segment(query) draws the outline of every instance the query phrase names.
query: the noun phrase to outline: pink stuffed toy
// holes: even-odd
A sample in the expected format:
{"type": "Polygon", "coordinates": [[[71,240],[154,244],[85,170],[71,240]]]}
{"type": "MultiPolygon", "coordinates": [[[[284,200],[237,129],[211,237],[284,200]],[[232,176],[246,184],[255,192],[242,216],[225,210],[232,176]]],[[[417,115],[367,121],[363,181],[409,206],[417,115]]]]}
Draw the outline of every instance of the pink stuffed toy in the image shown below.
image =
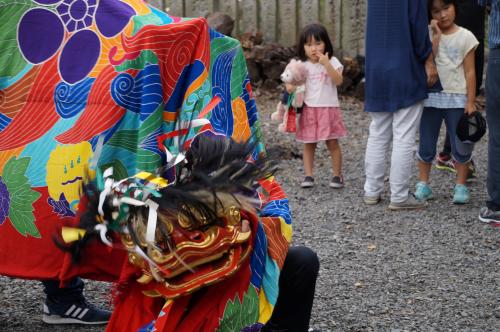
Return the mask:
{"type": "Polygon", "coordinates": [[[280,123],[278,127],[279,132],[292,133],[296,132],[297,109],[303,106],[305,87],[305,82],[307,73],[303,62],[293,59],[292,59],[281,75],[281,80],[288,86],[293,86],[293,91],[288,96],[288,102],[280,101],[277,106],[277,110],[270,116],[272,120],[280,123]]]}

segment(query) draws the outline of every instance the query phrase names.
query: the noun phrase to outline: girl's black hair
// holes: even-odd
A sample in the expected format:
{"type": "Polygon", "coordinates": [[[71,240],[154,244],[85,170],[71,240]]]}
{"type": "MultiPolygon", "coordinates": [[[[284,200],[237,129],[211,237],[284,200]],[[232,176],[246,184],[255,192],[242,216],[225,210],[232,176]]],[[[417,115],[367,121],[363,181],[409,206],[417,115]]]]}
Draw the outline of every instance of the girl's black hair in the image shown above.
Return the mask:
{"type": "MultiPolygon", "coordinates": [[[[455,13],[457,16],[459,9],[459,8],[456,0],[440,0],[446,5],[453,5],[455,9],[455,13]]],[[[428,13],[428,17],[429,23],[431,22],[432,18],[432,7],[435,0],[429,0],[427,1],[428,13]]]]}
{"type": "Polygon", "coordinates": [[[314,24],[309,24],[303,27],[300,35],[299,40],[297,47],[297,52],[300,60],[305,61],[308,59],[305,53],[304,46],[313,36],[315,40],[323,41],[325,44],[325,53],[328,53],[330,59],[333,55],[333,47],[330,39],[328,33],[323,25],[316,23],[312,23],[314,24]]]}

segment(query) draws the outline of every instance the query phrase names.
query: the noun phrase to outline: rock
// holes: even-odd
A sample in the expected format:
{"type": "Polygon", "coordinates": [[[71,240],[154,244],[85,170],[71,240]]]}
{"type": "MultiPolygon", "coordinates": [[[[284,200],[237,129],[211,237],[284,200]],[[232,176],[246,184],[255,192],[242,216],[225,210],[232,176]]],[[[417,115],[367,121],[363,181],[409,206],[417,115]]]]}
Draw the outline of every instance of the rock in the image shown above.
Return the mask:
{"type": "Polygon", "coordinates": [[[343,75],[348,77],[355,81],[362,75],[360,63],[359,65],[358,61],[354,58],[348,57],[344,57],[341,61],[344,66],[343,75]]]}
{"type": "Polygon", "coordinates": [[[234,27],[234,19],[227,14],[220,12],[216,12],[208,14],[206,18],[209,26],[218,32],[228,36],[231,36],[232,31],[234,27]]]}
{"type": "Polygon", "coordinates": [[[363,79],[364,75],[364,59],[361,57],[351,58],[353,57],[344,57],[340,60],[344,67],[343,74],[343,83],[338,89],[339,93],[343,94],[352,95],[356,96],[358,84],[363,79]]]}
{"type": "Polygon", "coordinates": [[[254,86],[258,85],[262,82],[269,80],[276,81],[267,83],[265,87],[277,86],[281,83],[280,76],[289,61],[296,56],[295,48],[291,47],[285,47],[277,43],[266,43],[262,44],[262,34],[258,33],[244,33],[240,38],[249,70],[251,82],[254,86]]]}
{"type": "Polygon", "coordinates": [[[246,61],[249,77],[251,82],[255,85],[255,84],[259,84],[262,80],[263,78],[261,72],[261,67],[256,63],[254,59],[247,59],[246,61]]]}
{"type": "Polygon", "coordinates": [[[343,83],[337,89],[339,94],[346,95],[351,89],[352,91],[353,81],[350,77],[344,75],[343,79],[343,83]]]}
{"type": "Polygon", "coordinates": [[[251,49],[256,45],[261,45],[263,41],[263,37],[262,33],[258,32],[254,33],[250,32],[247,32],[242,34],[239,38],[241,44],[243,49],[251,49]]]}
{"type": "Polygon", "coordinates": [[[287,63],[285,62],[275,62],[267,59],[260,62],[262,70],[262,74],[265,79],[268,79],[276,81],[279,85],[281,81],[280,76],[283,72],[285,68],[287,63]]]}
{"type": "Polygon", "coordinates": [[[268,79],[264,81],[264,82],[261,86],[262,89],[271,90],[275,90],[279,87],[280,83],[276,80],[268,79]]]}
{"type": "Polygon", "coordinates": [[[354,96],[360,100],[363,101],[365,100],[365,78],[364,78],[356,85],[354,96]]]}

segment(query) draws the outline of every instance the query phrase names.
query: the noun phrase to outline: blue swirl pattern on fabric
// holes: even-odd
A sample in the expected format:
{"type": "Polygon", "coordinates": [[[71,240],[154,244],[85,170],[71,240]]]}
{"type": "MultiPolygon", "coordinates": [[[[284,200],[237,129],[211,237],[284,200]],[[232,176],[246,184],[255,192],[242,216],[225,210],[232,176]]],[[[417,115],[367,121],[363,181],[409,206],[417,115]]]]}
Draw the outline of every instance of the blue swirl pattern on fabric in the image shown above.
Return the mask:
{"type": "Polygon", "coordinates": [[[282,199],[280,200],[274,200],[269,202],[261,211],[261,216],[275,217],[279,217],[283,218],[286,223],[290,225],[292,223],[292,219],[289,207],[289,199],[282,199]]]}
{"type": "Polygon", "coordinates": [[[222,34],[211,28],[209,29],[210,37],[210,41],[211,43],[214,39],[218,38],[222,38],[226,37],[226,36],[222,34]]]}
{"type": "Polygon", "coordinates": [[[251,278],[251,283],[256,289],[260,289],[262,282],[263,275],[266,262],[267,239],[263,227],[259,222],[256,236],[254,242],[254,250],[251,257],[250,266],[252,271],[251,278]]]}
{"type": "Polygon", "coordinates": [[[242,84],[243,92],[241,96],[245,103],[250,127],[253,128],[255,123],[258,119],[256,102],[255,101],[251,96],[247,90],[246,87],[250,82],[248,74],[242,84]]]}
{"type": "Polygon", "coordinates": [[[232,68],[233,64],[233,60],[238,50],[235,48],[221,54],[213,64],[212,79],[212,93],[214,97],[217,96],[221,98],[221,101],[214,109],[210,120],[213,127],[216,132],[225,134],[227,136],[231,136],[233,131],[233,115],[232,111],[231,80],[227,78],[231,76],[232,68]]]}
{"type": "Polygon", "coordinates": [[[62,118],[67,119],[72,117],[81,112],[86,107],[88,98],[92,85],[95,80],[94,78],[87,78],[77,84],[71,85],[65,82],[61,82],[56,86],[54,94],[54,102],[56,107],[56,111],[62,118]]]}
{"type": "Polygon", "coordinates": [[[163,96],[159,66],[151,64],[146,66],[134,77],[128,73],[123,73],[114,78],[111,84],[111,94],[114,101],[127,110],[140,114],[141,121],[143,121],[151,114],[155,111],[162,101],[163,96]]]}

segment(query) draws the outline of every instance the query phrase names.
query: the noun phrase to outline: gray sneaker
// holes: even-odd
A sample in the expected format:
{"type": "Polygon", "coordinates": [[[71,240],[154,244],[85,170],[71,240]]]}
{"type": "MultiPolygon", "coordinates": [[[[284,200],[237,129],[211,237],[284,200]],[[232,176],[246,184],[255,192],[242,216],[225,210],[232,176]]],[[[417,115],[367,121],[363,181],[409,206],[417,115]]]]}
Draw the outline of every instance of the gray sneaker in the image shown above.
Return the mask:
{"type": "Polygon", "coordinates": [[[380,195],[376,196],[372,196],[364,195],[363,200],[366,205],[374,205],[378,204],[381,200],[381,196],[380,195]]]}
{"type": "Polygon", "coordinates": [[[425,202],[419,201],[412,195],[409,195],[409,196],[406,201],[400,202],[390,202],[389,206],[388,207],[389,209],[395,211],[400,210],[404,210],[421,209],[426,207],[426,206],[425,202]]]}

